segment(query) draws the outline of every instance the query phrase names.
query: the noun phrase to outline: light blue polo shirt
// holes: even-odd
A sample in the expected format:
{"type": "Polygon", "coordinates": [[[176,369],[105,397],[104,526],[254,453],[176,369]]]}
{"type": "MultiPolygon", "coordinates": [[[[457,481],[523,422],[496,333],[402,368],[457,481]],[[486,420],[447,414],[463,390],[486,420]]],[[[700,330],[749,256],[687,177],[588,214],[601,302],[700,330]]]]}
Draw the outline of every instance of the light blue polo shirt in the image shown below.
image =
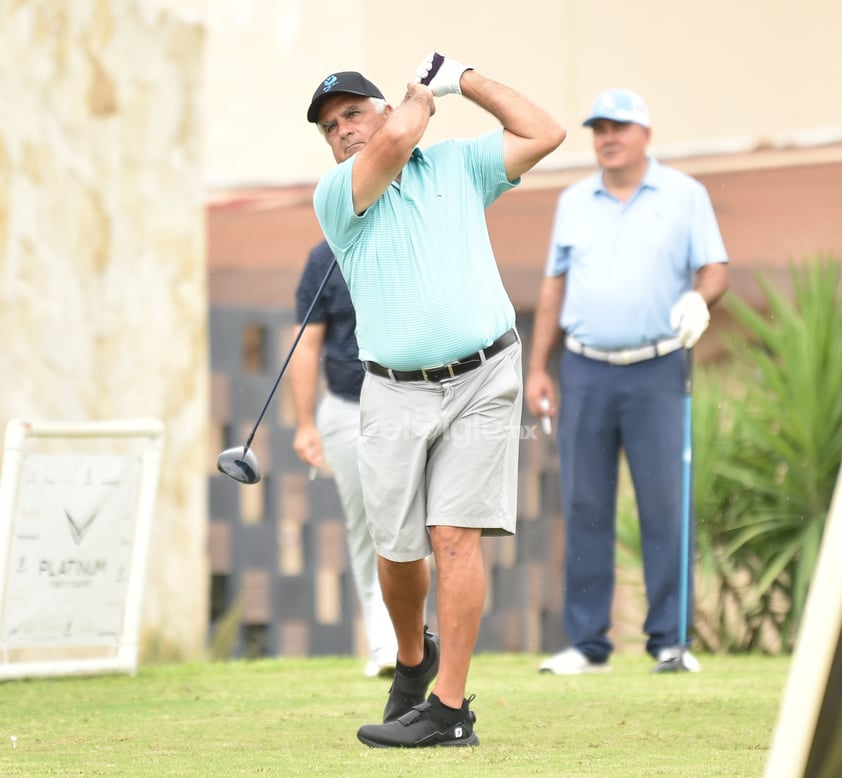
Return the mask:
{"type": "Polygon", "coordinates": [[[353,213],[351,174],[355,156],[341,163],[321,177],[314,194],[315,212],[349,287],[356,314],[360,357],[397,370],[413,370],[457,360],[488,345],[514,325],[515,312],[502,283],[488,233],[484,211],[497,197],[520,182],[508,182],[503,161],[502,128],[475,138],[443,141],[422,152],[416,148],[401,173],[400,183],[394,182],[361,217],[353,213]]]}
{"type": "Polygon", "coordinates": [[[619,201],[604,189],[601,171],[569,187],[559,197],[545,272],[548,277],[567,274],[560,326],[583,344],[605,350],[632,348],[676,336],[669,322],[671,308],[686,291],[692,290],[694,274],[705,264],[729,261],[708,193],[700,182],[651,158],[642,184],[627,204],[619,201]]]}

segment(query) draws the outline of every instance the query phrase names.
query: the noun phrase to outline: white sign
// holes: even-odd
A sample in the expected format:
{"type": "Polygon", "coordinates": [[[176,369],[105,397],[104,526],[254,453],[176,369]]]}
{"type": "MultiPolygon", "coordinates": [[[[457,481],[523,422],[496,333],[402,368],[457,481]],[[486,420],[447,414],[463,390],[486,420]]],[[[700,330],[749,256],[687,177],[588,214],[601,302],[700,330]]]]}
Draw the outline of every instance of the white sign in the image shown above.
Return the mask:
{"type": "Polygon", "coordinates": [[[6,648],[67,644],[84,645],[110,641],[116,646],[122,628],[139,485],[140,461],[136,458],[53,455],[29,456],[23,466],[17,509],[12,517],[14,529],[6,587],[5,616],[0,642],[6,648]]]}
{"type": "Polygon", "coordinates": [[[136,671],[140,607],[152,509],[158,479],[163,433],[159,421],[101,422],[82,425],[37,425],[13,422],[7,430],[0,495],[0,678],[77,672],[136,671]],[[38,450],[46,439],[66,450],[54,453],[38,450]],[[99,449],[113,449],[116,453],[90,452],[92,440],[99,449]]]}

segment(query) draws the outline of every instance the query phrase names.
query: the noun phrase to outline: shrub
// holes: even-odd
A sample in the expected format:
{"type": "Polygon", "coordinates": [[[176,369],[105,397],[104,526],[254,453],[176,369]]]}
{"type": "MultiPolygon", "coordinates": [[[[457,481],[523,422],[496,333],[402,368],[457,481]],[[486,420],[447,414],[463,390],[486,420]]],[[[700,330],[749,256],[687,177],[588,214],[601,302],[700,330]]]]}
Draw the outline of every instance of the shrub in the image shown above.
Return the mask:
{"type": "Polygon", "coordinates": [[[767,305],[759,311],[732,295],[723,304],[741,327],[728,346],[732,357],[727,374],[708,369],[697,377],[694,405],[694,446],[699,590],[696,625],[697,639],[710,649],[790,651],[804,606],[842,456],[842,301],[838,261],[832,257],[816,257],[790,269],[792,296],[758,278],[767,305]]]}

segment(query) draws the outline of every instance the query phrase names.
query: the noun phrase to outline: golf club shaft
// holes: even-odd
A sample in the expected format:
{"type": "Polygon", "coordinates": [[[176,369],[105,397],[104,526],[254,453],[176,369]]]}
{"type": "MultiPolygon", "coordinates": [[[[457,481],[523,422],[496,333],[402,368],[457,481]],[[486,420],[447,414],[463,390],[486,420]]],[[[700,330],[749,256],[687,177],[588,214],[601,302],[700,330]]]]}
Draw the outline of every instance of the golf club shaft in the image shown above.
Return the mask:
{"type": "Polygon", "coordinates": [[[316,305],[337,263],[336,257],[334,257],[302,321],[299,329],[283,364],[259,415],[243,447],[243,458],[250,447],[257,430],[268,408],[291,358],[316,305]]]}
{"type": "Polygon", "coordinates": [[[685,382],[682,486],[680,567],[679,608],[679,645],[685,647],[688,641],[689,579],[691,490],[692,462],[692,350],[685,351],[685,382]]]}

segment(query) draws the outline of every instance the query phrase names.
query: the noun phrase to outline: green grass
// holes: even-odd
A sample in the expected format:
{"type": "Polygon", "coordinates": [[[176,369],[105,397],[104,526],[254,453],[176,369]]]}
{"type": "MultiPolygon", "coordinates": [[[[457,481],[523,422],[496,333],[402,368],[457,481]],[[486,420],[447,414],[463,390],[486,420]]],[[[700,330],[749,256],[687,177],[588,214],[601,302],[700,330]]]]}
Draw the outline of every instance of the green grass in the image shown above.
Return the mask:
{"type": "Polygon", "coordinates": [[[569,677],[538,674],[539,657],[526,654],[476,656],[469,681],[481,745],[473,749],[378,750],[365,748],[355,739],[358,725],[379,721],[389,681],[362,678],[360,661],[352,658],[287,659],[142,667],[136,677],[118,676],[10,681],[0,684],[0,776],[13,776],[292,776],[589,776],[607,778],[626,776],[762,776],[790,659],[753,656],[702,656],[703,670],[700,674],[653,675],[649,658],[628,654],[613,657],[611,674],[569,677]]]}

